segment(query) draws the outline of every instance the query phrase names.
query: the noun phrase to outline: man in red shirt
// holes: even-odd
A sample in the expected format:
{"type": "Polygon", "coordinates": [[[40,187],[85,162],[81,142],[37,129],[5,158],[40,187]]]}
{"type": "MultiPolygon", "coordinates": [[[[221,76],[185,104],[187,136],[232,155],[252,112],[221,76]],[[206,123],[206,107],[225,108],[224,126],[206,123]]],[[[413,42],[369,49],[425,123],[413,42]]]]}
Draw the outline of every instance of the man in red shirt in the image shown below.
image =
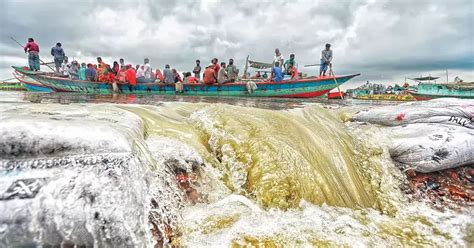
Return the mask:
{"type": "Polygon", "coordinates": [[[28,41],[24,48],[25,53],[29,52],[28,53],[28,61],[30,69],[30,70],[35,71],[39,71],[40,69],[39,49],[39,46],[35,43],[33,38],[28,38],[28,41]]]}
{"type": "Polygon", "coordinates": [[[135,91],[136,83],[136,73],[132,65],[130,64],[128,65],[127,66],[126,77],[127,81],[129,84],[129,89],[131,93],[134,89],[135,91]]]}
{"type": "Polygon", "coordinates": [[[218,75],[220,68],[218,61],[218,59],[217,58],[213,58],[211,61],[212,65],[213,63],[213,68],[216,76],[217,75],[218,75]]]}

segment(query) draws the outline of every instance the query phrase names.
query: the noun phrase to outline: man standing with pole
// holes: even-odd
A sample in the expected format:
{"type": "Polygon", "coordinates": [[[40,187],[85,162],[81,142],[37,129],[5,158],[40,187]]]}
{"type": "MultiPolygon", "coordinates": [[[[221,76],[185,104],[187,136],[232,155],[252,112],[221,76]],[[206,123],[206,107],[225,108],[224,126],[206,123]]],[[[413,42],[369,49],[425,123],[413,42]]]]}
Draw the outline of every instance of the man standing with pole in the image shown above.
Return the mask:
{"type": "Polygon", "coordinates": [[[35,43],[33,38],[28,38],[28,41],[24,48],[25,53],[29,52],[28,53],[28,59],[30,70],[35,71],[39,71],[40,69],[39,49],[39,46],[35,43]]]}
{"type": "Polygon", "coordinates": [[[328,67],[331,63],[333,56],[332,50],[330,49],[331,45],[328,43],[326,45],[324,50],[322,50],[321,57],[320,72],[319,76],[325,76],[328,67]]]}

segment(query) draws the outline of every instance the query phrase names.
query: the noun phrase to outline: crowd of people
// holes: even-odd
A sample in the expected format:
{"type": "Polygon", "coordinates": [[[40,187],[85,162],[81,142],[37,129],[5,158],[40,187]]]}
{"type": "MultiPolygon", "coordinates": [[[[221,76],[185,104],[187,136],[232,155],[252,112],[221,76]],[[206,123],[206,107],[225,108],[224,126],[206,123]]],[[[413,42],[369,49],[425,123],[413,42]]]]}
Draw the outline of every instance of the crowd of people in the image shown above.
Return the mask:
{"type": "MultiPolygon", "coordinates": [[[[196,60],[196,64],[192,72],[185,72],[180,75],[175,68],[171,68],[169,64],[166,64],[164,70],[157,69],[153,72],[149,59],[145,58],[143,64],[134,66],[131,64],[126,64],[123,58],[113,62],[112,66],[104,62],[101,57],[97,57],[97,64],[83,63],[79,64],[76,60],[70,62],[63,49],[62,44],[58,42],[51,50],[51,55],[54,59],[55,69],[57,74],[71,79],[115,83],[124,84],[128,84],[131,91],[139,83],[161,82],[167,84],[176,84],[176,92],[182,91],[182,83],[187,83],[196,84],[200,83],[209,84],[222,84],[234,82],[238,79],[239,74],[239,70],[234,64],[233,58],[229,59],[228,64],[224,62],[219,63],[218,58],[213,58],[208,66],[205,67],[201,78],[201,64],[200,60],[196,60]]],[[[299,75],[294,53],[290,55],[289,59],[285,61],[283,56],[277,47],[275,54],[270,75],[269,80],[277,82],[281,82],[285,75],[290,75],[292,80],[299,79],[299,75]]],[[[28,59],[30,70],[39,71],[40,67],[39,50],[39,46],[35,43],[33,38],[29,38],[27,43],[24,48],[24,51],[29,53],[28,59]]],[[[332,60],[332,51],[330,48],[331,44],[327,44],[321,55],[320,76],[325,76],[328,68],[332,60]]],[[[267,79],[266,71],[262,76],[258,70],[253,78],[258,79],[267,79]]]]}

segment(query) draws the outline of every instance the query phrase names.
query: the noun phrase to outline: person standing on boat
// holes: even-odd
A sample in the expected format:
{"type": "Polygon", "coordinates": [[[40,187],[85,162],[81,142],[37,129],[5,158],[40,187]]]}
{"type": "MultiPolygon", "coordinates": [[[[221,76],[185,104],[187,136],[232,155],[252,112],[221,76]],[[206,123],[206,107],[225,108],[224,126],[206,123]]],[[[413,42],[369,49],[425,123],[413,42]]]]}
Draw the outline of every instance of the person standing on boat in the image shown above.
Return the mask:
{"type": "Polygon", "coordinates": [[[39,46],[35,43],[33,38],[28,38],[28,41],[24,48],[25,53],[29,52],[28,53],[28,61],[30,70],[35,71],[39,71],[40,69],[39,49],[39,46]]]}
{"type": "Polygon", "coordinates": [[[164,66],[166,67],[165,68],[163,72],[164,83],[167,84],[173,84],[174,82],[174,74],[170,68],[170,65],[168,64],[164,66]]]}
{"type": "Polygon", "coordinates": [[[201,66],[200,65],[200,60],[196,60],[196,65],[193,70],[194,76],[195,78],[200,79],[201,66]]]}
{"type": "Polygon", "coordinates": [[[120,69],[123,69],[121,68],[126,69],[126,64],[125,66],[124,60],[125,59],[121,58],[119,60],[120,65],[120,69]]]}
{"type": "Polygon", "coordinates": [[[55,47],[54,46],[51,50],[51,54],[54,58],[56,73],[59,73],[59,69],[60,69],[64,59],[65,55],[65,53],[62,47],[61,43],[58,42],[55,47]]]}
{"type": "Polygon", "coordinates": [[[275,54],[273,63],[276,64],[278,61],[279,67],[281,70],[284,60],[284,56],[281,54],[279,49],[277,47],[275,50],[275,54]]]}
{"type": "Polygon", "coordinates": [[[326,44],[324,51],[323,49],[321,55],[320,72],[320,76],[325,76],[327,70],[330,65],[333,58],[333,54],[331,48],[330,50],[331,45],[328,43],[329,44],[326,44]]]}
{"type": "Polygon", "coordinates": [[[290,69],[290,65],[292,67],[296,65],[295,59],[295,55],[294,54],[290,54],[290,58],[289,59],[285,61],[284,66],[286,74],[291,75],[290,69]]]}
{"type": "Polygon", "coordinates": [[[211,61],[212,65],[213,63],[213,68],[215,72],[216,77],[217,76],[220,69],[219,62],[218,64],[218,60],[217,58],[213,58],[211,61]]]}
{"type": "Polygon", "coordinates": [[[235,82],[236,78],[237,79],[239,71],[234,64],[234,60],[231,58],[230,60],[229,58],[229,63],[225,69],[227,74],[228,80],[228,82],[235,82]]]}
{"type": "Polygon", "coordinates": [[[270,79],[276,82],[281,82],[283,79],[283,73],[279,64],[279,62],[275,62],[275,64],[272,70],[272,71],[270,79]]]}

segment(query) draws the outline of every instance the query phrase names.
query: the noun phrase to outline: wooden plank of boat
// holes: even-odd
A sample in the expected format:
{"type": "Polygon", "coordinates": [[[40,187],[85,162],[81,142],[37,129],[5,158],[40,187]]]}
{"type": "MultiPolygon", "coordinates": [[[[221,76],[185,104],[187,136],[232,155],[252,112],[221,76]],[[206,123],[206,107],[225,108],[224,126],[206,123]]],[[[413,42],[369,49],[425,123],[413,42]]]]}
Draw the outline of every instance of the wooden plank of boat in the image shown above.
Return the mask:
{"type": "MultiPolygon", "coordinates": [[[[247,89],[247,83],[240,82],[232,83],[207,85],[203,84],[183,84],[183,91],[182,95],[203,96],[234,96],[257,97],[280,97],[303,98],[316,97],[325,94],[336,87],[333,77],[314,77],[297,80],[289,80],[281,82],[256,82],[257,88],[253,93],[249,93],[247,89]]],[[[96,94],[113,94],[112,84],[105,82],[98,82],[75,80],[52,76],[47,74],[27,71],[18,67],[13,67],[14,69],[26,74],[48,87],[67,91],[96,94]]],[[[145,94],[176,95],[174,84],[152,83],[139,84],[133,89],[127,85],[119,85],[121,93],[128,94],[145,94]]],[[[354,74],[352,75],[342,76],[336,77],[338,83],[342,84],[354,77],[361,74],[354,74]]]]}

